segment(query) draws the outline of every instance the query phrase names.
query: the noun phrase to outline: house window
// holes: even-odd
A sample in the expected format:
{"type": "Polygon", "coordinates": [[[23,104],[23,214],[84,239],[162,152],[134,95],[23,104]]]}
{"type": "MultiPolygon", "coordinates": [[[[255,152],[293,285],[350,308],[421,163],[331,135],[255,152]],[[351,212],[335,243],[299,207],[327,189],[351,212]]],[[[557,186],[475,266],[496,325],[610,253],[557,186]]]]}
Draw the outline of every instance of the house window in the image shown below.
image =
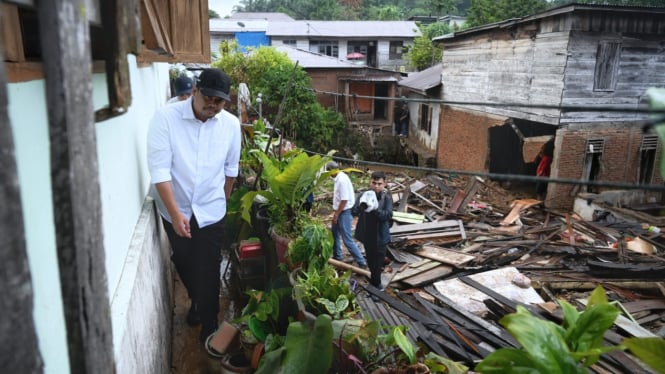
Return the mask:
{"type": "Polygon", "coordinates": [[[613,91],[616,84],[619,62],[621,48],[621,44],[617,42],[601,42],[598,46],[596,60],[594,79],[594,91],[613,91]]]}
{"type": "Polygon", "coordinates": [[[656,154],[658,143],[658,135],[645,135],[642,139],[639,156],[638,181],[641,184],[651,184],[654,173],[654,168],[656,164],[656,154]]]}
{"type": "Polygon", "coordinates": [[[312,52],[334,57],[339,57],[338,46],[338,41],[315,40],[311,40],[310,43],[309,51],[312,52]]]}
{"type": "Polygon", "coordinates": [[[432,111],[429,104],[421,104],[420,107],[420,116],[419,121],[420,125],[420,129],[424,131],[429,135],[431,135],[431,121],[432,111]]]}
{"type": "Polygon", "coordinates": [[[403,43],[402,41],[390,41],[389,52],[389,59],[392,60],[397,60],[402,59],[403,43]]]}
{"type": "Polygon", "coordinates": [[[286,39],[288,40],[283,40],[282,43],[289,46],[296,47],[296,40],[294,39],[286,39]]]}
{"type": "MultiPolygon", "coordinates": [[[[597,180],[599,174],[604,146],[604,139],[588,139],[586,142],[584,166],[582,180],[592,181],[597,180]]],[[[598,192],[597,188],[588,186],[584,186],[585,192],[598,192]]]]}

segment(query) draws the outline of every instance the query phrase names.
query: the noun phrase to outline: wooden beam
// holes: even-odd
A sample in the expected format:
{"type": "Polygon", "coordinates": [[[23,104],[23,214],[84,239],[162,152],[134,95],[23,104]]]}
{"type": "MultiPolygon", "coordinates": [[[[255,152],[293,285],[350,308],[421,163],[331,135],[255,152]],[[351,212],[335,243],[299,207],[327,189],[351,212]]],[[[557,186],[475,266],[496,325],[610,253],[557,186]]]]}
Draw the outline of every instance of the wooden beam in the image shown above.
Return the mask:
{"type": "Polygon", "coordinates": [[[454,251],[439,247],[427,245],[414,252],[417,255],[435,260],[444,263],[452,265],[457,267],[461,267],[477,258],[475,256],[454,251]]]}
{"type": "Polygon", "coordinates": [[[0,207],[0,257],[0,282],[3,286],[3,295],[0,299],[0,307],[3,313],[0,323],[0,366],[5,373],[42,373],[43,369],[33,316],[33,291],[26,247],[24,221],[18,176],[13,133],[8,113],[8,99],[4,59],[0,63],[0,166],[0,207]]]}
{"type": "Polygon", "coordinates": [[[104,242],[102,231],[101,204],[93,106],[89,25],[85,13],[85,0],[50,0],[39,2],[38,10],[45,76],[45,88],[48,112],[50,143],[51,177],[56,245],[66,329],[70,371],[74,373],[115,373],[112,331],[105,261],[104,242]]]}
{"type": "Polygon", "coordinates": [[[368,277],[372,276],[371,275],[370,271],[361,268],[347,263],[330,258],[328,261],[328,263],[339,268],[345,269],[346,270],[350,270],[358,274],[364,275],[368,277]]]}

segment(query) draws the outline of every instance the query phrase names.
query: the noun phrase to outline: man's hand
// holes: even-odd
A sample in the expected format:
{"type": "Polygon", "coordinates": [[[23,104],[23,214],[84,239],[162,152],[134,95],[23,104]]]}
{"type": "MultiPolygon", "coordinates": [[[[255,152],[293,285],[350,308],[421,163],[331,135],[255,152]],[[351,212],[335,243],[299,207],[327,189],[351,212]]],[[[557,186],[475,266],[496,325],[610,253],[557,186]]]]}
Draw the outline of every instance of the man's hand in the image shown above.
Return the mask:
{"type": "Polygon", "coordinates": [[[172,225],[173,225],[174,230],[178,236],[192,239],[191,238],[190,225],[189,219],[181,214],[176,217],[172,217],[173,221],[172,225]]]}

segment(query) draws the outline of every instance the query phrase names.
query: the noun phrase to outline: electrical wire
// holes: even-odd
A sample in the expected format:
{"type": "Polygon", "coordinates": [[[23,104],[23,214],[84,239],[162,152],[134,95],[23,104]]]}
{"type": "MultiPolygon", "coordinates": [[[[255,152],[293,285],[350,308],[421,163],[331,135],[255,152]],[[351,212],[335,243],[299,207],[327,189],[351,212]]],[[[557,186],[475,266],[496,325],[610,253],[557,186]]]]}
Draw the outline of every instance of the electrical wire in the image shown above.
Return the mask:
{"type": "MultiPolygon", "coordinates": [[[[562,178],[540,177],[521,174],[505,173],[507,174],[460,170],[433,168],[422,167],[402,164],[392,164],[354,159],[334,156],[333,160],[344,162],[350,164],[356,165],[376,166],[395,169],[407,169],[412,171],[453,175],[463,175],[475,177],[482,177],[493,180],[500,181],[527,182],[543,182],[576,185],[581,186],[588,186],[635,190],[636,189],[651,191],[665,191],[665,185],[653,184],[643,184],[627,182],[619,182],[596,180],[585,180],[569,178],[562,178]]],[[[308,154],[326,156],[325,154],[307,150],[303,150],[308,154]]]]}
{"type": "Polygon", "coordinates": [[[537,104],[514,103],[506,102],[502,103],[492,102],[479,102],[457,101],[438,99],[375,96],[341,93],[325,91],[309,88],[307,89],[315,93],[343,97],[348,97],[356,99],[368,99],[392,101],[428,103],[449,105],[466,106],[504,107],[523,108],[552,109],[556,110],[569,111],[596,112],[600,111],[609,112],[643,113],[662,114],[665,116],[665,108],[651,109],[646,105],[641,105],[636,108],[630,108],[613,105],[600,105],[588,106],[537,104]]]}

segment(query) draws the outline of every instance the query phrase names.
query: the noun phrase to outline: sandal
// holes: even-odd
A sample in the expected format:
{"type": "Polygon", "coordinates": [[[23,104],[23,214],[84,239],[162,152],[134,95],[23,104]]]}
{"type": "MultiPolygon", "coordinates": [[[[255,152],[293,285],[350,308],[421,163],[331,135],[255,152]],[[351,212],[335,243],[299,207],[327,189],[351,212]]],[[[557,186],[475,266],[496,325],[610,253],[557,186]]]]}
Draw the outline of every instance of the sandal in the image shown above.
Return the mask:
{"type": "Polygon", "coordinates": [[[215,335],[217,333],[215,332],[211,334],[206,339],[206,340],[204,345],[206,350],[209,355],[216,358],[220,358],[224,357],[224,353],[219,352],[212,347],[210,346],[210,342],[215,335]]]}

